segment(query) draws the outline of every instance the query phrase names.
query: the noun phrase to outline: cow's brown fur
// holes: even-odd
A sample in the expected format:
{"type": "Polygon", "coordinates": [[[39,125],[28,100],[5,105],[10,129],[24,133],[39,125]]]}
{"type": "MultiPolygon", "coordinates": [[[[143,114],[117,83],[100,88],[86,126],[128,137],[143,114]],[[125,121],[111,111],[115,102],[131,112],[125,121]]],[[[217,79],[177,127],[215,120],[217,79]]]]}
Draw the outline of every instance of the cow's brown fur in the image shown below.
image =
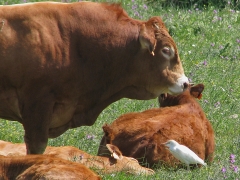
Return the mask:
{"type": "Polygon", "coordinates": [[[81,164],[74,162],[55,157],[51,155],[34,155],[14,156],[8,157],[0,155],[0,180],[20,180],[33,179],[56,180],[63,180],[68,179],[77,180],[81,179],[92,180],[100,180],[101,178],[92,171],[85,166],[81,164]]]}
{"type": "MultiPolygon", "coordinates": [[[[107,153],[112,155],[108,157],[94,156],[89,154],[83,151],[71,146],[55,147],[47,146],[46,150],[44,153],[45,155],[49,155],[67,160],[68,160],[82,164],[89,168],[93,169],[99,173],[107,174],[112,173],[121,172],[130,173],[136,175],[150,175],[155,174],[153,170],[140,166],[136,159],[123,156],[120,150],[115,146],[111,145],[107,145],[108,149],[112,153],[107,153]]],[[[9,156],[17,156],[26,154],[25,143],[16,143],[16,144],[9,142],[4,141],[0,141],[0,155],[9,156]]]]}
{"type": "Polygon", "coordinates": [[[198,86],[190,88],[178,96],[173,96],[169,95],[160,101],[163,106],[170,106],[172,107],[156,108],[138,113],[130,113],[121,116],[110,125],[104,125],[103,128],[105,134],[101,142],[98,153],[99,155],[104,153],[104,144],[109,143],[118,146],[125,156],[128,156],[136,158],[140,161],[148,162],[151,167],[155,164],[160,164],[164,163],[171,166],[179,164],[179,161],[173,157],[167,149],[162,144],[168,140],[173,139],[184,145],[185,145],[195,152],[200,158],[211,162],[213,160],[213,156],[215,144],[214,137],[214,131],[209,121],[206,117],[201,107],[195,98],[199,98],[203,89],[203,84],[196,85],[198,86]]]}
{"type": "Polygon", "coordinates": [[[162,21],[159,17],[153,17],[146,21],[141,21],[130,18],[127,14],[119,5],[113,4],[88,2],[68,3],[41,2],[21,5],[0,5],[0,117],[22,123],[25,130],[25,141],[28,154],[43,153],[47,145],[48,138],[53,138],[60,135],[70,128],[93,124],[103,109],[113,102],[124,97],[143,100],[157,97],[162,92],[181,93],[188,82],[185,76],[175,43],[169,34],[162,21]]]}

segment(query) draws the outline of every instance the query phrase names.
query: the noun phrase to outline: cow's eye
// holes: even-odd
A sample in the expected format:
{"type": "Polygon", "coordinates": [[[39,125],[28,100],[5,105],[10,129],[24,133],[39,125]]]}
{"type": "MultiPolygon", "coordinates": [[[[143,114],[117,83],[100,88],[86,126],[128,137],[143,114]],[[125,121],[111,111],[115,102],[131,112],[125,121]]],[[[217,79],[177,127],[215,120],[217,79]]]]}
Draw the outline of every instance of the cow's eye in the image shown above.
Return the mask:
{"type": "Polygon", "coordinates": [[[174,54],[174,50],[171,48],[167,46],[163,47],[164,48],[160,51],[162,51],[162,55],[168,59],[171,59],[172,58],[174,54]]]}
{"type": "Polygon", "coordinates": [[[168,47],[164,47],[162,50],[163,53],[170,56],[171,54],[170,48],[168,47]]]}

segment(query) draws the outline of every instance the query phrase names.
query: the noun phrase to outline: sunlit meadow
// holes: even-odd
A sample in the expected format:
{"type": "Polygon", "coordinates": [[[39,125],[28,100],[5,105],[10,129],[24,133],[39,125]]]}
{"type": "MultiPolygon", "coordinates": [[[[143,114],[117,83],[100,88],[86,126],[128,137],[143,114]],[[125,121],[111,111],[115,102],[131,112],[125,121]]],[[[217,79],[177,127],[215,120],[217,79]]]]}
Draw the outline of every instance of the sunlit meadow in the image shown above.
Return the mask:
{"type": "MultiPolygon", "coordinates": [[[[203,83],[205,87],[202,100],[200,102],[215,131],[216,147],[214,162],[205,168],[195,169],[190,172],[184,169],[167,169],[163,167],[156,170],[156,175],[148,177],[127,175],[121,173],[101,176],[105,179],[124,179],[128,180],[137,179],[195,179],[199,180],[208,179],[217,179],[240,180],[240,89],[240,12],[236,10],[230,0],[224,9],[217,9],[212,6],[208,7],[203,4],[194,4],[191,8],[173,7],[168,7],[162,8],[160,3],[153,1],[149,4],[147,1],[137,0],[123,0],[120,1],[131,17],[146,20],[152,16],[161,16],[169,30],[177,45],[183,64],[186,74],[191,82],[196,83],[203,83]]],[[[120,115],[128,112],[137,111],[141,111],[158,106],[156,99],[147,101],[142,101],[123,99],[114,103],[102,112],[93,126],[89,127],[82,127],[70,130],[56,139],[49,140],[49,145],[56,146],[70,145],[75,146],[92,154],[96,154],[103,133],[101,128],[103,124],[110,123],[120,115]]],[[[13,142],[23,142],[23,130],[21,124],[14,122],[1,120],[0,123],[1,130],[0,135],[0,139],[13,142]]],[[[8,4],[30,2],[25,0],[0,0],[0,4],[8,4]]]]}

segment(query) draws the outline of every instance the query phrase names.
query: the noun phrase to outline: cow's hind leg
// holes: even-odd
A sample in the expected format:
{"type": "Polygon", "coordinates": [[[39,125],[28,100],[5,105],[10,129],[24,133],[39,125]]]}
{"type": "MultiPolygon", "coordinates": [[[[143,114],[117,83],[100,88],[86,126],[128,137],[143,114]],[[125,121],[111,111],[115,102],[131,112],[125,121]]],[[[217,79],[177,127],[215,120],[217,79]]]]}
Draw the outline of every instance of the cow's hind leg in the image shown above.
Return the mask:
{"type": "Polygon", "coordinates": [[[31,103],[28,103],[30,102],[24,104],[23,115],[23,125],[25,130],[25,134],[24,138],[26,145],[27,150],[27,154],[43,154],[47,145],[48,140],[48,136],[49,126],[52,114],[53,109],[53,105],[54,103],[51,97],[47,97],[49,98],[44,98],[40,100],[35,101],[31,103]]]}

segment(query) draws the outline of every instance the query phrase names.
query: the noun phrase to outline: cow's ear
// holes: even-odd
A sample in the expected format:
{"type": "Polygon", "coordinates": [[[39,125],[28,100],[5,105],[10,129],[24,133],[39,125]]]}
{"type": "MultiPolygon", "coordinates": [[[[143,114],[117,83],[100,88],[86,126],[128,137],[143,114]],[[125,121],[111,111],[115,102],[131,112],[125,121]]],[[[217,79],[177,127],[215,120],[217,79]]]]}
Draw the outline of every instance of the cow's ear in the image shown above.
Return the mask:
{"type": "Polygon", "coordinates": [[[148,49],[148,50],[154,57],[154,51],[156,44],[155,34],[153,29],[148,27],[147,28],[145,24],[142,24],[142,25],[140,29],[139,40],[142,48],[144,49],[148,49]]]}
{"type": "Polygon", "coordinates": [[[106,124],[102,126],[102,128],[106,137],[108,137],[112,132],[112,131],[108,124],[106,124]]]}
{"type": "Polygon", "coordinates": [[[106,144],[107,147],[110,152],[112,157],[115,159],[121,160],[123,157],[121,151],[115,146],[111,144],[106,144]]]}
{"type": "Polygon", "coordinates": [[[111,143],[111,141],[113,138],[113,134],[112,130],[108,124],[104,124],[106,125],[102,126],[102,128],[104,132],[104,136],[107,143],[111,143]]]}
{"type": "Polygon", "coordinates": [[[201,99],[203,90],[204,90],[204,85],[202,84],[198,84],[196,85],[191,87],[190,90],[191,95],[196,98],[201,99]]]}

